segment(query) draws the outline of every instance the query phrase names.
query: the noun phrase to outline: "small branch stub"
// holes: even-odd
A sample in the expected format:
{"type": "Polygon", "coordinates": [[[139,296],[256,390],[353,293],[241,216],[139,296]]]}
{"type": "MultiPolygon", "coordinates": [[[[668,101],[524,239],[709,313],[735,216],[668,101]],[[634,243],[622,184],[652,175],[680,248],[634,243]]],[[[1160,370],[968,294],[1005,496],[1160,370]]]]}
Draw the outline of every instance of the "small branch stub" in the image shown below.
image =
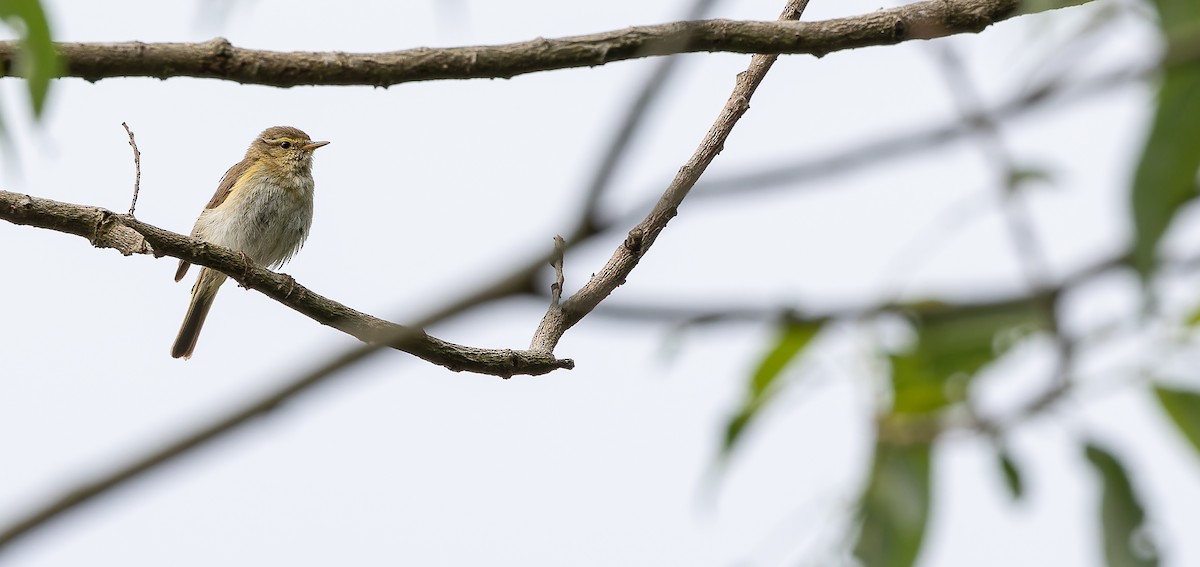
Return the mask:
{"type": "Polygon", "coordinates": [[[554,237],[554,250],[550,265],[555,269],[555,281],[551,287],[551,308],[559,309],[565,280],[563,270],[566,242],[559,234],[554,237]]]}

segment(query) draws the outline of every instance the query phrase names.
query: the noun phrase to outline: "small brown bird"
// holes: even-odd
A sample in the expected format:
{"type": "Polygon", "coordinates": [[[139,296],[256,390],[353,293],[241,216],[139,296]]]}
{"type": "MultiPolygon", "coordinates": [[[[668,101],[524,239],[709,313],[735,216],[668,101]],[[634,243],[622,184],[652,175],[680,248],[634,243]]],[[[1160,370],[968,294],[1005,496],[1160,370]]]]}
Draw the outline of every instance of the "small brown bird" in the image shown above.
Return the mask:
{"type": "MultiPolygon", "coordinates": [[[[242,252],[256,265],[273,268],[284,264],[302,247],[311,226],[313,206],[314,181],[311,173],[313,150],[330,143],[323,141],[313,142],[306,133],[293,127],[277,126],[265,130],[252,142],[243,159],[225,173],[213,197],[199,216],[191,236],[242,252]]],[[[228,276],[208,268],[202,268],[192,292],[190,305],[172,349],[172,357],[189,359],[195,348],[199,333],[219,288],[228,276]]],[[[191,263],[180,261],[174,280],[180,281],[189,269],[191,263]]]]}

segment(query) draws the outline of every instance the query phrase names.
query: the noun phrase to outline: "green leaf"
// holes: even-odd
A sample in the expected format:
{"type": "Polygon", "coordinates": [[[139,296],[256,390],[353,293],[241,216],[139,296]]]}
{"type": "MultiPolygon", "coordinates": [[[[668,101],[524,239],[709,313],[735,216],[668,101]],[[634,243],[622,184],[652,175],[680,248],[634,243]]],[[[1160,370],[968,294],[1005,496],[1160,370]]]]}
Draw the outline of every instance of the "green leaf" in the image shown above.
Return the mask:
{"type": "Polygon", "coordinates": [[[1018,11],[1019,14],[1024,15],[1033,14],[1061,8],[1076,6],[1092,2],[1094,0],[1023,0],[1018,11]]]}
{"type": "Polygon", "coordinates": [[[935,303],[917,304],[913,310],[917,313],[918,335],[916,345],[907,353],[892,356],[893,412],[901,414],[930,413],[962,399],[970,379],[983,367],[1005,352],[1020,337],[1042,327],[1040,308],[1032,302],[1014,302],[1006,304],[981,308],[948,307],[935,303]],[[953,389],[955,377],[960,379],[957,390],[953,389]]]}
{"type": "Polygon", "coordinates": [[[770,399],[776,389],[777,381],[786,367],[801,354],[820,330],[822,323],[798,323],[788,320],[782,327],[772,346],[763,357],[754,373],[749,379],[745,400],[737,413],[727,424],[723,448],[723,452],[727,454],[739,440],[747,425],[770,399]]]}
{"type": "Polygon", "coordinates": [[[51,37],[50,27],[39,0],[0,0],[0,18],[20,33],[22,40],[21,52],[17,60],[17,72],[26,77],[35,117],[41,115],[52,79],[59,76],[61,72],[61,63],[51,37]]]}
{"type": "Polygon", "coordinates": [[[1159,14],[1159,24],[1163,31],[1169,34],[1188,28],[1200,21],[1200,4],[1192,0],[1153,0],[1159,14]]]}
{"type": "Polygon", "coordinates": [[[920,550],[930,511],[931,487],[931,448],[928,444],[910,445],[898,445],[880,441],[876,447],[871,476],[860,501],[861,529],[854,553],[865,567],[909,567],[915,562],[920,550]]]}
{"type": "Polygon", "coordinates": [[[753,375],[750,386],[750,396],[756,398],[761,398],[773,384],[787,365],[801,353],[820,329],[821,324],[797,324],[788,322],[784,326],[770,351],[764,357],[753,375]]]}
{"type": "Polygon", "coordinates": [[[1005,449],[1000,449],[997,454],[998,459],[1008,491],[1013,500],[1019,500],[1023,497],[1024,485],[1021,474],[1016,464],[1012,459],[1010,454],[1005,449]]]}
{"type": "Polygon", "coordinates": [[[740,438],[750,420],[757,411],[758,408],[743,407],[730,419],[726,425],[725,436],[723,441],[722,452],[723,455],[728,455],[740,438]]]}
{"type": "Polygon", "coordinates": [[[1200,450],[1200,393],[1171,389],[1161,386],[1155,387],[1155,393],[1161,405],[1177,427],[1191,443],[1198,453],[1200,450]]]}
{"type": "Polygon", "coordinates": [[[1026,166],[1022,167],[1013,167],[1007,173],[1007,187],[1012,188],[1016,188],[1026,184],[1039,182],[1046,183],[1051,183],[1054,179],[1052,173],[1047,169],[1035,166],[1026,166]]]}
{"type": "MultiPolygon", "coordinates": [[[[1196,179],[1200,166],[1200,112],[1200,63],[1193,62],[1185,65],[1174,65],[1167,68],[1158,95],[1158,102],[1149,137],[1146,143],[1133,180],[1132,209],[1135,232],[1132,265],[1146,278],[1155,265],[1157,246],[1178,210],[1196,196],[1196,179]]],[[[1160,24],[1168,37],[1180,30],[1196,26],[1200,21],[1200,3],[1195,0],[1157,0],[1160,24]]]]}
{"type": "Polygon", "coordinates": [[[1086,456],[1103,480],[1101,503],[1101,520],[1104,536],[1104,549],[1107,567],[1153,567],[1158,565],[1157,553],[1145,538],[1142,529],[1145,522],[1145,514],[1124,468],[1114,455],[1093,444],[1087,444],[1086,456]]]}
{"type": "Polygon", "coordinates": [[[1200,305],[1198,305],[1190,312],[1185,321],[1185,325],[1190,328],[1194,328],[1200,325],[1200,305]]]}

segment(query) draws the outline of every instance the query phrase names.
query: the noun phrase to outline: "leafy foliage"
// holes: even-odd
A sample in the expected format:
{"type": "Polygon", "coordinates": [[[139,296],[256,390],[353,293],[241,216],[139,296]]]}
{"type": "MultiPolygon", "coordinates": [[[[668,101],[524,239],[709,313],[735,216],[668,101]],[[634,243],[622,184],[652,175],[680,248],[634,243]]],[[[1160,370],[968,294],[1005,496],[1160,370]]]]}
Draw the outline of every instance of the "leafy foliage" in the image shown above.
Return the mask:
{"type": "Polygon", "coordinates": [[[1173,389],[1160,386],[1155,388],[1155,393],[1161,405],[1177,427],[1190,442],[1195,449],[1200,453],[1200,393],[1173,389]]]}
{"type": "MultiPolygon", "coordinates": [[[[1144,277],[1153,269],[1157,246],[1178,210],[1196,195],[1196,175],[1200,168],[1200,122],[1200,75],[1200,61],[1182,65],[1167,66],[1160,88],[1155,117],[1133,181],[1132,208],[1136,234],[1132,257],[1133,264],[1144,277]]],[[[1156,0],[1163,32],[1169,38],[1200,24],[1200,3],[1193,0],[1156,0]]]]}
{"type": "Polygon", "coordinates": [[[1019,12],[1023,14],[1033,14],[1056,9],[1076,6],[1092,2],[1094,0],[1022,0],[1019,12]]]}
{"type": "Polygon", "coordinates": [[[52,41],[50,27],[41,3],[37,0],[0,0],[0,18],[19,32],[22,38],[22,49],[18,64],[18,72],[26,76],[32,105],[35,117],[41,115],[50,86],[51,80],[60,75],[61,63],[52,41]]]}
{"type": "Polygon", "coordinates": [[[854,551],[856,557],[867,567],[907,567],[913,565],[919,553],[929,516],[931,495],[931,447],[927,444],[901,445],[881,441],[876,447],[870,479],[861,499],[860,510],[862,521],[860,535],[854,551]]]}
{"type": "Polygon", "coordinates": [[[748,389],[742,406],[727,424],[723,450],[727,454],[739,440],[747,425],[777,391],[776,384],[784,369],[803,352],[822,327],[821,323],[799,323],[792,321],[785,321],[774,344],[763,357],[748,384],[748,389]]]}
{"type": "Polygon", "coordinates": [[[957,309],[939,310],[937,304],[924,304],[917,312],[918,338],[913,348],[906,353],[892,356],[893,412],[899,414],[930,413],[962,399],[965,394],[966,381],[1011,346],[1014,340],[996,340],[1003,334],[1009,334],[1011,339],[1041,327],[1040,311],[1034,302],[1015,302],[998,306],[969,310],[957,309]],[[952,380],[962,378],[961,388],[953,389],[952,380]]]}
{"type": "MultiPolygon", "coordinates": [[[[1042,326],[1042,311],[1036,301],[1022,301],[971,309],[947,308],[942,304],[928,303],[911,306],[917,326],[917,341],[909,351],[891,357],[892,367],[893,404],[891,414],[879,422],[880,428],[888,428],[890,423],[903,423],[931,414],[963,399],[970,380],[985,366],[1007,351],[1019,338],[1042,326]]],[[[918,556],[929,516],[931,493],[931,446],[928,442],[900,444],[885,435],[877,442],[870,480],[860,502],[862,525],[855,555],[868,567],[906,567],[912,565],[918,556]]],[[[1013,498],[1019,498],[1023,491],[1023,484],[1015,463],[1002,451],[998,457],[1013,498]]]]}
{"type": "Polygon", "coordinates": [[[997,458],[1002,471],[1006,486],[1013,500],[1020,500],[1024,494],[1024,484],[1023,477],[1019,469],[1009,453],[1005,449],[1000,449],[997,453],[997,458]]]}
{"type": "Polygon", "coordinates": [[[1145,522],[1145,513],[1135,493],[1124,468],[1114,455],[1093,444],[1087,444],[1086,456],[1103,480],[1101,503],[1101,522],[1103,527],[1105,556],[1108,567],[1153,567],[1158,565],[1157,554],[1147,542],[1144,546],[1137,545],[1142,535],[1141,530],[1145,522]]]}

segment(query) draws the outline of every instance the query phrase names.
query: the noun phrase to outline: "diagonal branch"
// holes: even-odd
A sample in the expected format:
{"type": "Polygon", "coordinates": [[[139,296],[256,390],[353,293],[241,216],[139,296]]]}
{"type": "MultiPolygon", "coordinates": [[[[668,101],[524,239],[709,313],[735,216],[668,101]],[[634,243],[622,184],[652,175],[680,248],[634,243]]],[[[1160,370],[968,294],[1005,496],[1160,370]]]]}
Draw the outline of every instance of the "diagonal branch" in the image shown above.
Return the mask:
{"type": "MultiPolygon", "coordinates": [[[[677,213],[677,208],[713,160],[722,149],[734,126],[749,108],[749,101],[776,59],[777,55],[754,55],[748,69],[738,75],[734,89],[714,124],[710,128],[696,151],[681,168],[658,202],[644,220],[632,229],[605,266],[578,291],[559,305],[554,303],[544,317],[531,342],[530,351],[551,353],[565,332],[590,312],[619,286],[623,283],[669,222],[677,213]]],[[[799,19],[809,0],[789,0],[781,16],[781,20],[799,19]]]]}
{"type": "Polygon", "coordinates": [[[47,504],[19,517],[15,522],[0,527],[0,551],[10,544],[65,513],[160,466],[192,451],[275,409],[287,401],[321,383],[331,375],[360,361],[381,347],[364,343],[314,369],[280,389],[261,399],[256,399],[231,411],[217,420],[151,451],[129,463],[125,463],[110,473],[103,474],[89,481],[79,484],[47,504]]]}
{"type": "MultiPolygon", "coordinates": [[[[577,241],[604,223],[599,218],[599,207],[601,199],[609,188],[619,167],[629,152],[630,143],[644,123],[644,118],[657,98],[661,96],[672,77],[679,68],[680,57],[666,57],[658,61],[639,90],[622,118],[612,130],[613,135],[598,162],[584,196],[582,217],[579,226],[571,240],[577,241]]],[[[700,19],[712,8],[717,0],[696,0],[687,13],[688,20],[700,19]]]]}
{"type": "Polygon", "coordinates": [[[83,237],[98,247],[115,249],[126,255],[139,254],[167,255],[221,271],[249,289],[253,289],[321,323],[351,335],[370,345],[390,346],[449,369],[505,377],[516,375],[541,375],[558,369],[574,367],[573,360],[555,358],[551,353],[468,347],[447,342],[428,335],[418,327],[404,327],[355,310],[311,291],[294,281],[291,277],[246,264],[237,252],[162,229],[104,209],[59,202],[0,190],[0,218],[16,224],[36,226],[83,237]]]}
{"type": "MultiPolygon", "coordinates": [[[[705,20],[641,26],[581,36],[533,40],[502,45],[443,48],[419,48],[380,53],[306,52],[279,52],[237,48],[222,38],[200,43],[58,43],[65,67],[64,75],[92,81],[116,77],[198,77],[283,87],[303,85],[359,85],[388,86],[407,82],[445,79],[506,78],[539,71],[603,65],[614,61],[691,52],[727,52],[769,54],[809,54],[819,56],[838,51],[983,31],[989,25],[1019,15],[1020,0],[928,0],[867,14],[818,22],[705,20]]],[[[0,76],[14,75],[18,43],[0,41],[0,76]]]]}

